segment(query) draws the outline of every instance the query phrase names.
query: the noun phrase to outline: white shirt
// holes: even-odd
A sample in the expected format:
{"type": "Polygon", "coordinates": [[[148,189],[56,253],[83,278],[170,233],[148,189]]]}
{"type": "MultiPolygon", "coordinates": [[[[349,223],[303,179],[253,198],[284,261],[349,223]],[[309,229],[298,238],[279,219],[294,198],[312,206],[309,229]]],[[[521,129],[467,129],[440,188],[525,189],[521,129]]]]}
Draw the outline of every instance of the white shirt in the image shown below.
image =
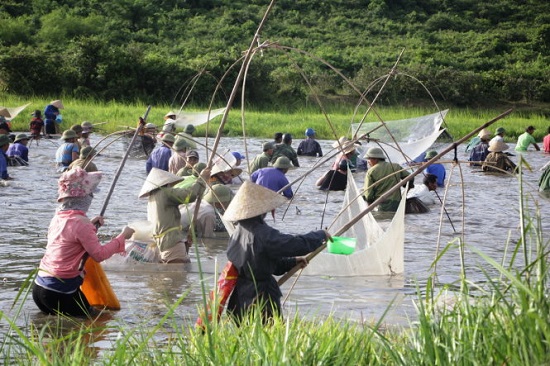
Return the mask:
{"type": "Polygon", "coordinates": [[[426,205],[432,205],[436,203],[434,195],[428,188],[425,184],[420,184],[422,185],[416,185],[413,189],[409,190],[407,194],[407,198],[411,198],[415,197],[419,199],[426,205]]]}
{"type": "MultiPolygon", "coordinates": [[[[196,229],[201,237],[214,237],[214,231],[215,225],[216,215],[214,207],[207,202],[203,200],[201,201],[196,222],[196,229]]],[[[180,205],[181,221],[182,226],[184,230],[188,230],[191,221],[193,216],[196,204],[193,202],[187,205],[180,205]]]]}
{"type": "Polygon", "coordinates": [[[503,137],[499,135],[497,135],[491,139],[489,143],[490,144],[497,141],[504,142],[503,137]]]}

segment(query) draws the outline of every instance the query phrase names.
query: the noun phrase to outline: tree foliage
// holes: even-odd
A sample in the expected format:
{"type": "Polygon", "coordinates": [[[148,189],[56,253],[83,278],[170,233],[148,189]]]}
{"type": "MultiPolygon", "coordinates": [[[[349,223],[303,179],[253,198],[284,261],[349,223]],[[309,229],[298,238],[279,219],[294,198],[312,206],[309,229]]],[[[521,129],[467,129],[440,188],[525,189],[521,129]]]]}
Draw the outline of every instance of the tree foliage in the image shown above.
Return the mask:
{"type": "MultiPolygon", "coordinates": [[[[338,70],[362,90],[367,90],[372,83],[391,69],[401,51],[405,51],[398,65],[398,72],[405,76],[385,91],[380,100],[386,103],[430,99],[425,86],[439,99],[455,105],[470,105],[498,102],[550,102],[550,2],[543,0],[496,0],[488,3],[471,0],[282,0],[277,2],[260,36],[260,43],[266,41],[289,48],[268,48],[255,56],[248,72],[245,94],[247,102],[257,105],[290,105],[313,97],[358,99],[357,91],[333,71],[326,63],[338,70]]],[[[217,83],[227,72],[222,89],[228,92],[239,68],[231,68],[247,48],[268,5],[268,0],[161,0],[157,1],[137,0],[104,1],[100,0],[7,0],[0,5],[0,87],[17,94],[86,96],[100,99],[174,101],[197,74],[210,75],[195,86],[191,99],[198,104],[208,104],[217,83]]]]}

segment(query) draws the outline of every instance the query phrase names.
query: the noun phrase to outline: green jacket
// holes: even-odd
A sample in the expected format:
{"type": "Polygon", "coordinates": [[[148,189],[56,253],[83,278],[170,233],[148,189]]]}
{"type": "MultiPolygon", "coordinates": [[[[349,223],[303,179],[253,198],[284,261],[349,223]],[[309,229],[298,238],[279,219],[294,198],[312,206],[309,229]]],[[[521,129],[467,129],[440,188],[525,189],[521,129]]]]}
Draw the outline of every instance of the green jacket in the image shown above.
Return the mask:
{"type": "Polygon", "coordinates": [[[283,143],[277,145],[271,158],[271,162],[274,163],[277,159],[278,157],[282,156],[286,156],[292,163],[295,167],[299,167],[299,165],[297,153],[292,147],[293,146],[283,143]]]}
{"type": "Polygon", "coordinates": [[[255,171],[262,168],[268,167],[271,157],[264,152],[261,154],[257,155],[253,161],[252,162],[249,168],[249,174],[251,174],[255,171]]]}
{"type": "Polygon", "coordinates": [[[148,220],[154,224],[153,236],[161,252],[171,248],[184,239],[183,232],[181,228],[181,217],[179,205],[185,203],[193,202],[199,192],[203,187],[198,181],[188,188],[162,187],[151,192],[148,199],[148,220]]]}
{"type": "MultiPolygon", "coordinates": [[[[367,203],[371,204],[403,179],[409,175],[409,172],[403,169],[399,164],[386,162],[387,161],[380,161],[375,165],[367,170],[364,186],[364,195],[367,203]],[[393,175],[391,175],[396,172],[400,172],[393,175]]],[[[378,206],[380,211],[396,211],[399,205],[401,198],[401,190],[397,190],[378,206]]],[[[409,187],[413,187],[412,183],[409,187]]]]}

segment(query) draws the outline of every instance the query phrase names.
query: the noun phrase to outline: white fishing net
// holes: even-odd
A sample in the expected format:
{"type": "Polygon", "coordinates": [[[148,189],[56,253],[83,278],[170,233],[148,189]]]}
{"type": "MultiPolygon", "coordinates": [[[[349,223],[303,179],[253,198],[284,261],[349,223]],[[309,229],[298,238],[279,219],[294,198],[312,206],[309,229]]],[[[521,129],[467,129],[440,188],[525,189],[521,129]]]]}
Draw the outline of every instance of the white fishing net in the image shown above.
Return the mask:
{"type": "MultiPolygon", "coordinates": [[[[355,252],[349,255],[332,254],[325,251],[317,255],[303,271],[303,275],[357,276],[398,274],[404,272],[404,237],[405,225],[404,220],[406,199],[406,195],[403,195],[398,209],[388,227],[384,230],[370,212],[364,216],[354,225],[341,236],[357,238],[357,246],[355,252]]],[[[330,231],[335,232],[347,225],[351,220],[367,208],[367,204],[360,195],[361,193],[356,184],[352,174],[348,174],[348,184],[341,211],[332,224],[330,231]]]]}
{"type": "Polygon", "coordinates": [[[440,112],[428,115],[403,120],[385,121],[386,128],[379,122],[355,123],[351,125],[352,136],[359,137],[365,135],[369,138],[378,141],[372,141],[362,146],[365,153],[368,148],[376,146],[382,148],[388,157],[389,161],[400,164],[413,160],[428,149],[445,129],[440,129],[448,110],[445,110],[440,112]],[[392,138],[392,135],[397,142],[397,146],[392,138]]]}
{"type": "Polygon", "coordinates": [[[177,127],[184,128],[190,124],[196,126],[203,124],[216,117],[223,114],[226,108],[215,109],[215,110],[199,112],[186,112],[180,111],[177,115],[175,124],[177,127]]]}
{"type": "MultiPolygon", "coordinates": [[[[20,113],[28,106],[32,103],[28,103],[26,104],[18,107],[10,108],[6,108],[8,111],[10,115],[10,117],[5,119],[9,121],[10,121],[13,119],[20,113]]],[[[1,110],[4,107],[0,107],[1,110]]]]}

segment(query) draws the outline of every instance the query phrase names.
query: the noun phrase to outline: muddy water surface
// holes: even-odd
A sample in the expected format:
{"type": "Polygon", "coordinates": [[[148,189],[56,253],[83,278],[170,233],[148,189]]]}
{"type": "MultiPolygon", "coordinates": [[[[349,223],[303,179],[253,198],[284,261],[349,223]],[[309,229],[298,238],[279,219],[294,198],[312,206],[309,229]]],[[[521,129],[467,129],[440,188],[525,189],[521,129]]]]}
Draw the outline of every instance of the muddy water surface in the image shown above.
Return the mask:
{"type": "MultiPolygon", "coordinates": [[[[405,324],[414,313],[412,305],[418,284],[423,285],[431,272],[439,237],[442,247],[460,237],[463,231],[467,246],[465,264],[469,279],[484,282],[479,266],[489,267],[471,252],[470,248],[478,249],[500,261],[506,250],[507,242],[514,243],[518,238],[518,179],[511,177],[485,174],[464,164],[456,168],[447,167],[447,178],[450,182],[448,191],[440,190],[441,199],[446,198],[446,209],[451,221],[436,207],[426,214],[406,216],[405,273],[392,277],[363,277],[343,278],[331,277],[329,273],[322,277],[299,277],[285,305],[285,311],[298,311],[305,316],[325,316],[331,313],[356,320],[378,319],[392,306],[385,319],[388,323],[405,324]]],[[[12,317],[18,309],[22,312],[16,322],[25,327],[29,322],[42,323],[49,318],[39,313],[31,298],[17,301],[15,308],[11,308],[23,282],[37,266],[46,246],[47,227],[56,209],[57,179],[53,161],[59,140],[41,140],[30,145],[30,166],[8,169],[14,178],[7,187],[0,187],[0,211],[2,218],[2,233],[0,241],[0,309],[12,317]]],[[[176,311],[176,322],[194,321],[201,298],[199,266],[197,256],[193,253],[192,264],[166,270],[159,266],[124,266],[115,258],[106,265],[107,275],[121,303],[122,309],[113,313],[107,322],[130,324],[157,324],[170,306],[184,294],[185,298],[176,311]]],[[[274,226],[288,233],[301,233],[327,226],[339,210],[343,199],[343,192],[332,192],[328,195],[314,188],[314,182],[330,167],[328,162],[324,167],[308,176],[302,184],[293,187],[297,194],[290,206],[279,210],[274,226]]],[[[127,223],[146,219],[146,201],[138,199],[137,195],[146,176],[144,159],[129,158],[126,163],[106,212],[106,225],[99,230],[103,241],[117,234],[127,223]]],[[[90,217],[98,214],[125,150],[125,144],[117,140],[94,161],[104,176],[89,212],[90,217]]],[[[225,263],[226,238],[200,242],[198,250],[208,289],[212,287],[214,275],[225,263]]],[[[533,170],[524,172],[525,193],[541,201],[542,225],[546,225],[548,205],[537,196],[537,181],[541,174],[539,170],[548,160],[548,156],[535,151],[524,154],[533,170]]],[[[438,280],[442,283],[456,283],[460,273],[460,257],[457,249],[451,249],[442,258],[437,266],[438,280]]],[[[316,158],[300,158],[303,167],[288,172],[290,181],[301,175],[317,162],[316,158]]],[[[222,138],[220,147],[245,152],[241,138],[222,138]]],[[[252,139],[247,142],[251,159],[260,152],[262,140],[252,139]]],[[[295,280],[291,279],[283,286],[283,295],[287,293],[295,280]]],[[[362,186],[364,171],[355,174],[358,185],[362,186]]],[[[324,151],[329,153],[331,141],[321,141],[324,151]]],[[[458,159],[467,160],[462,147],[458,152],[458,159]]],[[[97,142],[101,136],[92,135],[92,143],[97,142]]],[[[201,161],[205,160],[204,149],[200,149],[201,161]]],[[[5,322],[0,327],[0,334],[5,331],[5,322]]],[[[450,152],[444,159],[449,160],[454,156],[450,152]]],[[[529,207],[534,207],[534,201],[529,199],[529,207]]]]}

